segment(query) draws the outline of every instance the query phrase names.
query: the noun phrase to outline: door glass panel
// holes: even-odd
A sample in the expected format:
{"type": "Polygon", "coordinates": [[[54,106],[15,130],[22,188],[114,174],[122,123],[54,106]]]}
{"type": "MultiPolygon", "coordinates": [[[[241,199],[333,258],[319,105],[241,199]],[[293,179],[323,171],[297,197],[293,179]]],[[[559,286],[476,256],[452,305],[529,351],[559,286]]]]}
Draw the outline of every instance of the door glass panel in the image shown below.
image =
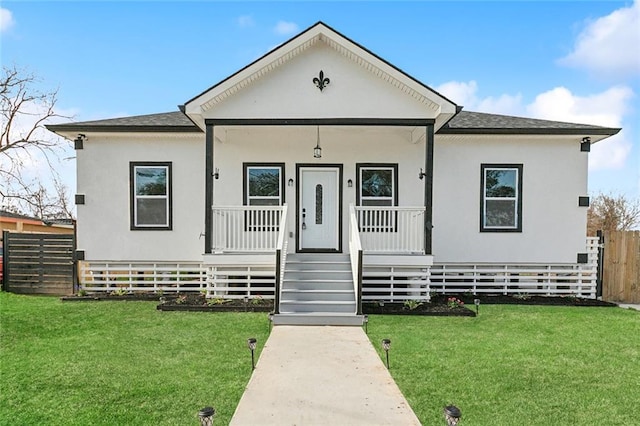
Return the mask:
{"type": "Polygon", "coordinates": [[[315,202],[316,206],[315,213],[316,211],[315,223],[321,225],[323,220],[323,188],[321,184],[317,184],[315,188],[315,202]]]}

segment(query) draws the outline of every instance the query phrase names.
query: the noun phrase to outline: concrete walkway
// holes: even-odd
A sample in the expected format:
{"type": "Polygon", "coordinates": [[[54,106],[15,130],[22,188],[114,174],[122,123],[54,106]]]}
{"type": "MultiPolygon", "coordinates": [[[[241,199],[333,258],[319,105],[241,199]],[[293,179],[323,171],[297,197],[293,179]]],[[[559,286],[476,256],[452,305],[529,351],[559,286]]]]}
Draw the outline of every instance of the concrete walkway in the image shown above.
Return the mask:
{"type": "Polygon", "coordinates": [[[358,425],[420,425],[419,421],[403,396],[361,327],[297,326],[275,326],[263,349],[255,370],[235,412],[230,424],[235,426],[278,425],[339,425],[343,426],[358,425]]]}

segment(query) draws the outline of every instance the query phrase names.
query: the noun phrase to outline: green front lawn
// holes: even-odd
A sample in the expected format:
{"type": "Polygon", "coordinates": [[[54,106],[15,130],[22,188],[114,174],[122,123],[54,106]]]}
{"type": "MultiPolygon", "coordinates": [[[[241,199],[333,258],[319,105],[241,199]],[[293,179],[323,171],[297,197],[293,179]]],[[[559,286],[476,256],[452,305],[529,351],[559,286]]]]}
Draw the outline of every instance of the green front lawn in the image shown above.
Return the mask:
{"type": "MultiPolygon", "coordinates": [[[[257,337],[261,349],[269,330],[266,314],[157,312],[153,302],[62,302],[54,298],[15,295],[0,292],[0,424],[95,425],[131,424],[176,425],[198,424],[196,414],[200,408],[212,404],[218,411],[215,424],[228,424],[251,373],[250,354],[245,344],[248,337],[257,337]]],[[[382,355],[380,340],[387,337],[393,341],[390,353],[391,373],[424,425],[444,424],[442,406],[455,403],[463,413],[462,425],[599,425],[640,424],[637,406],[640,383],[640,312],[611,308],[591,308],[482,305],[479,317],[430,317],[370,316],[369,337],[382,355]]]]}
{"type": "Polygon", "coordinates": [[[127,424],[180,425],[198,424],[197,413],[203,406],[212,405],[217,409],[216,424],[228,424],[251,374],[251,358],[245,342],[248,337],[256,337],[260,349],[268,337],[269,327],[266,314],[238,313],[169,313],[157,311],[154,302],[61,302],[55,298],[16,295],[0,292],[0,424],[13,425],[45,424],[50,425],[123,425],[127,424]]]}
{"type": "Polygon", "coordinates": [[[640,312],[613,308],[555,307],[482,305],[479,317],[422,317],[370,316],[369,337],[384,359],[380,343],[383,338],[391,338],[390,362],[392,375],[424,425],[444,424],[442,410],[445,405],[454,404],[462,410],[461,426],[482,425],[603,425],[640,424],[640,312]]]}

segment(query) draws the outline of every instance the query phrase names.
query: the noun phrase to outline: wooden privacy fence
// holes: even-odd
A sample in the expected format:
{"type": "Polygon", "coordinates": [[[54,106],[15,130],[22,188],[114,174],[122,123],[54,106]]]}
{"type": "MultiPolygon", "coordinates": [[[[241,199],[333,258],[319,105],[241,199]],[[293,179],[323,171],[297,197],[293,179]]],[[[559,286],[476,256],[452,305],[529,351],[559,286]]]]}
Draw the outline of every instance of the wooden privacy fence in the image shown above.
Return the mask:
{"type": "Polygon", "coordinates": [[[609,301],[628,303],[640,303],[640,231],[605,231],[604,236],[603,277],[603,299],[609,301]]]}
{"type": "Polygon", "coordinates": [[[68,234],[64,235],[40,233],[13,233],[5,231],[3,235],[4,247],[4,290],[9,292],[25,294],[41,294],[64,295],[73,293],[75,274],[74,258],[75,244],[74,235],[68,234]]]}

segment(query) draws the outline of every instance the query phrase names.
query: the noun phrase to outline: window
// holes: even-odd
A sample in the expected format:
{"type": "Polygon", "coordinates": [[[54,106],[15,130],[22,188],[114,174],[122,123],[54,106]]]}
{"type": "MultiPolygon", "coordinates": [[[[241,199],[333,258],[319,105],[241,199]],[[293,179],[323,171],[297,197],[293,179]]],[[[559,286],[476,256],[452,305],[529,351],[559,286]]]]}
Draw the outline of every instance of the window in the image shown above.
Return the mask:
{"type": "Polygon", "coordinates": [[[275,206],[282,205],[284,201],[284,164],[268,164],[244,163],[244,183],[245,205],[256,206],[275,206]]]}
{"type": "Polygon", "coordinates": [[[131,221],[131,230],[172,230],[171,178],[171,162],[147,162],[143,163],[133,162],[130,165],[131,221]]]}
{"type": "MultiPolygon", "coordinates": [[[[389,207],[398,205],[398,164],[391,164],[361,163],[356,165],[356,197],[358,206],[381,207],[389,207]]],[[[360,213],[360,230],[363,232],[385,232],[396,231],[397,213],[387,210],[365,210],[360,213]]]]}
{"type": "Polygon", "coordinates": [[[523,164],[481,164],[481,207],[480,232],[522,232],[522,180],[523,164]]]}
{"type": "MultiPolygon", "coordinates": [[[[281,206],[284,202],[284,163],[275,163],[271,164],[263,163],[244,163],[244,176],[243,180],[244,196],[244,204],[250,206],[281,206]]],[[[256,231],[279,231],[280,211],[274,211],[258,210],[256,211],[248,211],[245,215],[245,226],[247,230],[256,231]]]]}

